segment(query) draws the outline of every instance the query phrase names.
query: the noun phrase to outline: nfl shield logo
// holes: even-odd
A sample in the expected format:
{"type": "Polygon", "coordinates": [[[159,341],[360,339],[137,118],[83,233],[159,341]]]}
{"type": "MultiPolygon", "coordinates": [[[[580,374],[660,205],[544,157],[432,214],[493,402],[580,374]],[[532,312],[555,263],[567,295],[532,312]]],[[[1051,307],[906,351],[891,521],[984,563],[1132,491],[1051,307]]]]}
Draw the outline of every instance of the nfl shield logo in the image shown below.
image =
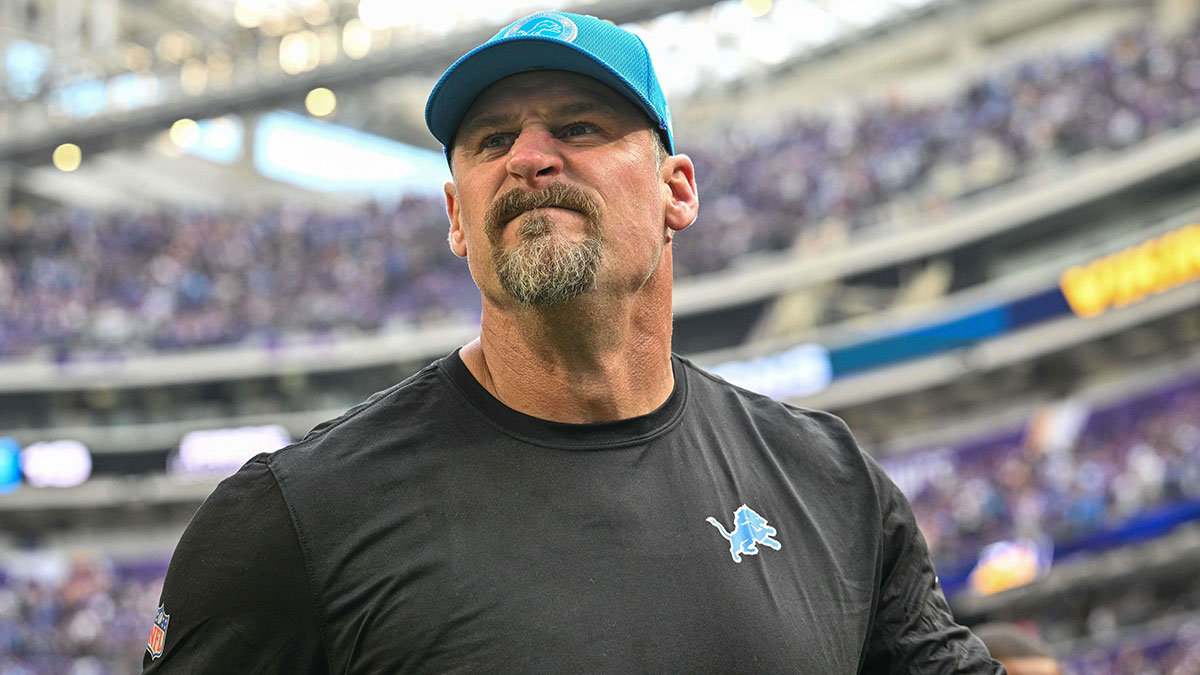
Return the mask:
{"type": "Polygon", "coordinates": [[[147,645],[147,649],[150,653],[152,658],[157,658],[162,655],[165,641],[165,635],[169,620],[169,615],[165,613],[165,604],[158,608],[154,622],[150,634],[147,645]]]}

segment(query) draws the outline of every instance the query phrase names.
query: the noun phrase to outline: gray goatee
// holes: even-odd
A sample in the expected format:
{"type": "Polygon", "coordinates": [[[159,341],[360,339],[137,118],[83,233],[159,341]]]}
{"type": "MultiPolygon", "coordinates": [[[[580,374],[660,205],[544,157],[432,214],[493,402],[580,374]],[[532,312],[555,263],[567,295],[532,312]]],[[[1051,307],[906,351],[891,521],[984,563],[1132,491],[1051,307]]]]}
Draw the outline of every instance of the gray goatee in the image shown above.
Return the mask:
{"type": "Polygon", "coordinates": [[[485,231],[492,244],[492,260],[500,284],[515,301],[527,307],[546,307],[560,304],[580,296],[593,288],[604,248],[598,207],[584,192],[568,184],[556,184],[535,193],[514,189],[502,195],[490,208],[485,218],[485,231]],[[529,213],[532,209],[558,207],[579,211],[585,218],[586,230],[583,240],[570,241],[556,235],[556,227],[550,216],[544,213],[529,213]],[[517,216],[517,245],[506,251],[501,240],[502,225],[517,216]]]}

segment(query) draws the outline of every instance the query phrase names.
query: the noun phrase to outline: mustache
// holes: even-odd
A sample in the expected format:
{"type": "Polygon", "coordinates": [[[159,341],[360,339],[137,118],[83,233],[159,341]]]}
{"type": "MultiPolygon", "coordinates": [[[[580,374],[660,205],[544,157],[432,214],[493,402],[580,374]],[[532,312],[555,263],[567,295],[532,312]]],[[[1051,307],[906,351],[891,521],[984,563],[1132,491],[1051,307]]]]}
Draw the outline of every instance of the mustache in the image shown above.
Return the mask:
{"type": "Polygon", "coordinates": [[[498,233],[504,224],[525,212],[539,208],[556,207],[574,210],[583,214],[589,223],[598,223],[600,219],[599,207],[591,197],[575,186],[564,183],[557,183],[538,191],[529,191],[513,188],[495,200],[486,213],[484,223],[486,231],[490,234],[498,233]]]}

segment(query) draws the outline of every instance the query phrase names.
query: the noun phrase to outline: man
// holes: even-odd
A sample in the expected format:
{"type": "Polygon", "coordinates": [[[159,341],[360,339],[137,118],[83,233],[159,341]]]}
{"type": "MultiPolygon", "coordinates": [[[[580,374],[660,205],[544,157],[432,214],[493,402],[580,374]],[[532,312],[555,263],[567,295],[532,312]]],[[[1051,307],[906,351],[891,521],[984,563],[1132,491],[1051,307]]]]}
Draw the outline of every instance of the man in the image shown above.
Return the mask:
{"type": "Polygon", "coordinates": [[[454,179],[445,187],[452,251],[466,260],[483,298],[481,337],[279,452],[258,457],[220,486],[195,515],[172,560],[144,663],[147,672],[421,673],[461,672],[840,673],[1002,673],[971,633],[953,623],[906,501],[833,416],[793,408],[728,385],[671,354],[672,237],[696,219],[698,200],[692,162],[675,151],[668,108],[641,40],[595,17],[542,11],[514,23],[452,65],[433,90],[425,113],[432,133],[444,144],[454,179]]]}

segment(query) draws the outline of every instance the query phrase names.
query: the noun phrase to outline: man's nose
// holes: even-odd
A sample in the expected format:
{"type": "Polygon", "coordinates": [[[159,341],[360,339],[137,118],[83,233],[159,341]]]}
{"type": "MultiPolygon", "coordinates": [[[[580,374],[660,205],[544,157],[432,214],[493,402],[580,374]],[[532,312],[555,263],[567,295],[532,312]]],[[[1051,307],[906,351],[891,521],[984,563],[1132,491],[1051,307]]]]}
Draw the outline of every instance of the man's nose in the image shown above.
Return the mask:
{"type": "Polygon", "coordinates": [[[546,178],[554,177],[562,171],[562,159],[558,146],[558,139],[547,130],[539,128],[527,128],[515,139],[509,153],[507,168],[512,175],[528,183],[536,183],[546,178]]]}

